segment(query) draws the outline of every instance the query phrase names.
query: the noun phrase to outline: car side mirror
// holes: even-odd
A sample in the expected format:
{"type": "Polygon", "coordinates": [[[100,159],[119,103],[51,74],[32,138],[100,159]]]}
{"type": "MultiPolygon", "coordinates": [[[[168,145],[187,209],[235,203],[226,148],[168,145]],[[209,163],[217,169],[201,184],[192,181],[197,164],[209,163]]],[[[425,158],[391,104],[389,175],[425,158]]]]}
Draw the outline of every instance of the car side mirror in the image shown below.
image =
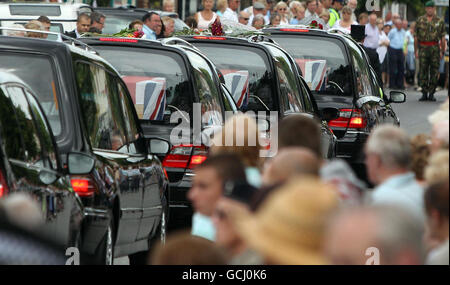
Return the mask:
{"type": "Polygon", "coordinates": [[[390,95],[390,99],[389,101],[393,103],[404,103],[406,101],[406,97],[405,93],[404,93],[400,91],[391,91],[389,97],[390,95]]]}
{"type": "Polygon", "coordinates": [[[151,154],[159,156],[164,156],[169,152],[170,148],[170,143],[166,140],[159,138],[151,138],[149,139],[148,140],[148,153],[151,154]]]}
{"type": "Polygon", "coordinates": [[[83,153],[69,153],[68,156],[68,170],[69,174],[74,174],[78,175],[85,174],[89,174],[93,170],[95,163],[95,159],[91,156],[87,154],[83,153]]]}
{"type": "Polygon", "coordinates": [[[326,121],[328,122],[332,120],[338,119],[340,116],[340,112],[338,109],[334,108],[325,108],[320,112],[321,114],[321,118],[326,121]]]}

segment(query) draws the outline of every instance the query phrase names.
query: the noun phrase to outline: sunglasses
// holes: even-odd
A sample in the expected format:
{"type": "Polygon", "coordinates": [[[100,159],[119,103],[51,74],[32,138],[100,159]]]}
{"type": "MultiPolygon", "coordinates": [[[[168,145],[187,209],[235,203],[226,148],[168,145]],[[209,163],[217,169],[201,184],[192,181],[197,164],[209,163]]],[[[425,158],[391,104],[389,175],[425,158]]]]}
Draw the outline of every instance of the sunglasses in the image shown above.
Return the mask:
{"type": "Polygon", "coordinates": [[[286,8],[280,8],[277,10],[285,11],[288,9],[286,8]]]}

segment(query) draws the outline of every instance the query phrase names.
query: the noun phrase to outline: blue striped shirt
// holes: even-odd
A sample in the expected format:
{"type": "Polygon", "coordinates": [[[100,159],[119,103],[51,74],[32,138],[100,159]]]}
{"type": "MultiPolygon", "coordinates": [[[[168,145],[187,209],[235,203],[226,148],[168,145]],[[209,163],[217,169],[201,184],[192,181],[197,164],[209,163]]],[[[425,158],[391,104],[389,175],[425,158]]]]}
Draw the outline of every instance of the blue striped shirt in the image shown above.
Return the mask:
{"type": "Polygon", "coordinates": [[[406,31],[402,29],[399,31],[396,27],[389,32],[388,37],[390,41],[390,47],[394,49],[403,49],[404,43],[405,41],[406,31]]]}
{"type": "Polygon", "coordinates": [[[144,38],[152,40],[156,40],[156,33],[146,25],[144,23],[143,27],[143,31],[146,37],[144,38]]]}

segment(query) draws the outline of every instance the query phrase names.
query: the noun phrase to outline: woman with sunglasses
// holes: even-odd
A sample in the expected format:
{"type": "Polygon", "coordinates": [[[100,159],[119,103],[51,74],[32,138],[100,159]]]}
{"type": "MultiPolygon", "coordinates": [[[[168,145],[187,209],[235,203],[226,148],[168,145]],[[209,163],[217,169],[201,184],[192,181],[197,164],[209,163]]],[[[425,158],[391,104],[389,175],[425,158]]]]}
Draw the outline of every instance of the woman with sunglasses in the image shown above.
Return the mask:
{"type": "Polygon", "coordinates": [[[276,10],[280,18],[280,25],[287,25],[289,24],[288,13],[288,7],[286,3],[282,1],[280,1],[275,7],[276,10]]]}

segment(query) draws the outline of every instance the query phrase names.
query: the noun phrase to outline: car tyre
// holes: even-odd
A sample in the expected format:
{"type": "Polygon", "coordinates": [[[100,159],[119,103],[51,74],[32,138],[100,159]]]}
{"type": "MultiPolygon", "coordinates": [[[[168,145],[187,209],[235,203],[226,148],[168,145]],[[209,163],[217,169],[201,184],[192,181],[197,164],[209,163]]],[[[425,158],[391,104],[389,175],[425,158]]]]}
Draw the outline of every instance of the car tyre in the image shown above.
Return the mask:
{"type": "Polygon", "coordinates": [[[114,257],[114,247],[115,235],[113,217],[114,216],[110,215],[111,218],[106,232],[104,237],[101,242],[97,250],[93,259],[93,260],[95,264],[106,265],[113,265],[114,257]]]}

